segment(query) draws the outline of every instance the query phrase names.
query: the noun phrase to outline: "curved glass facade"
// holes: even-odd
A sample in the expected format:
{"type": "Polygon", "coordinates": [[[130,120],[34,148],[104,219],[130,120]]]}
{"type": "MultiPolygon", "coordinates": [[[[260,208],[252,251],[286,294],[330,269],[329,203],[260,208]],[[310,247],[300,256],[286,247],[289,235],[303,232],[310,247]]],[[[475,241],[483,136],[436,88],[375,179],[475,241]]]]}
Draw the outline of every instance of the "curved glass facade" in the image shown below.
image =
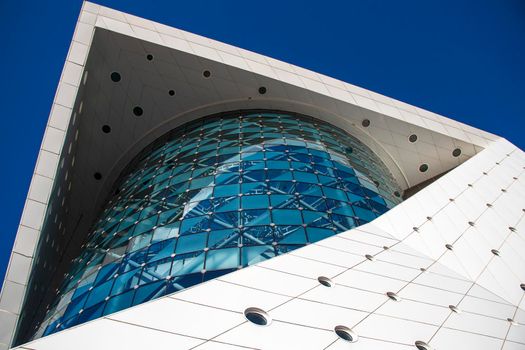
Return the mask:
{"type": "Polygon", "coordinates": [[[368,147],[342,130],[314,118],[295,114],[259,111],[225,113],[199,119],[177,128],[156,141],[146,149],[130,164],[117,184],[116,190],[87,239],[82,254],[76,259],[36,336],[48,334],[168,294],[317,241],[368,222],[387,211],[400,200],[393,195],[399,189],[387,169],[368,147]]]}

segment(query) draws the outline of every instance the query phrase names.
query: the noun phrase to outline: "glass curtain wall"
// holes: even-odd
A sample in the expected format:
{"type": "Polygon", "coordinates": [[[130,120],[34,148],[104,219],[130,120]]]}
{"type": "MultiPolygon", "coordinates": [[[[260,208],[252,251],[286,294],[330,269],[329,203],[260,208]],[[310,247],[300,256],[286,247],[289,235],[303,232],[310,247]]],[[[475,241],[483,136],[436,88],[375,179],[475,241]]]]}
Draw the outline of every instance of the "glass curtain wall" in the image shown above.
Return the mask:
{"type": "Polygon", "coordinates": [[[52,333],[185,288],[290,251],[369,222],[387,211],[399,202],[399,188],[383,163],[368,147],[344,131],[318,119],[297,114],[266,111],[228,112],[198,119],[173,130],[150,145],[133,160],[115,185],[114,192],[86,240],[82,254],[75,260],[35,337],[52,333]]]}

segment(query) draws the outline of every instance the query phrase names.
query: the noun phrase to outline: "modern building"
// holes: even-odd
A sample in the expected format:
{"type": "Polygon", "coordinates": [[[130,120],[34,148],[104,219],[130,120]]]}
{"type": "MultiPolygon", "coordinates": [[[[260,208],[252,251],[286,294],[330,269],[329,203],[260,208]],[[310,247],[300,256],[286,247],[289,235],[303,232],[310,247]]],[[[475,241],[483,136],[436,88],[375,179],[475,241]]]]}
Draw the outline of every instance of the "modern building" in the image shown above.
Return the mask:
{"type": "Polygon", "coordinates": [[[49,117],[0,298],[0,349],[58,350],[63,349],[321,349],[334,350],[525,349],[525,154],[505,139],[393,99],[287,63],[85,1],[81,12],[49,117]]]}

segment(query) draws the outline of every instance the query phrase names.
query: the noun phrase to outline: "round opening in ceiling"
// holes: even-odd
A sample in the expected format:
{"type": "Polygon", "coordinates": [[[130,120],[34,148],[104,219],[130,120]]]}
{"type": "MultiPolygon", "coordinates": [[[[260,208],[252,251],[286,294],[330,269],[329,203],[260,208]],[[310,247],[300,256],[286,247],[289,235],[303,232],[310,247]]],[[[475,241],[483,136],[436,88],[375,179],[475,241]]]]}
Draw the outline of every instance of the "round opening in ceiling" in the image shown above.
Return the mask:
{"type": "Polygon", "coordinates": [[[453,250],[453,246],[450,244],[446,244],[445,246],[447,249],[452,251],[453,250]]]}
{"type": "Polygon", "coordinates": [[[409,136],[409,142],[413,143],[417,141],[418,138],[417,135],[413,134],[409,136]]]}
{"type": "Polygon", "coordinates": [[[117,72],[112,72],[110,75],[111,80],[114,82],[119,82],[121,79],[121,75],[117,72]]]}
{"type": "Polygon", "coordinates": [[[428,170],[428,166],[427,164],[423,164],[419,167],[419,171],[422,172],[426,172],[428,170]]]}
{"type": "Polygon", "coordinates": [[[152,61],[154,57],[153,56],[152,54],[148,54],[147,53],[146,58],[148,61],[152,61]]]}
{"type": "Polygon", "coordinates": [[[370,120],[366,119],[365,118],[362,122],[362,126],[364,127],[368,127],[370,124],[370,120]]]}
{"type": "Polygon", "coordinates": [[[169,90],[168,93],[170,96],[174,96],[175,95],[175,91],[173,90],[169,90]]]}
{"type": "Polygon", "coordinates": [[[96,180],[100,180],[102,178],[102,174],[98,172],[95,172],[94,175],[93,175],[96,180]]]}
{"type": "Polygon", "coordinates": [[[261,326],[265,326],[269,324],[271,320],[269,316],[264,310],[254,307],[250,307],[250,308],[245,309],[244,314],[247,320],[254,324],[261,326]]]}
{"type": "Polygon", "coordinates": [[[371,261],[374,261],[375,260],[374,256],[367,254],[366,253],[365,258],[371,261]]]}
{"type": "Polygon", "coordinates": [[[513,326],[518,324],[515,320],[511,318],[507,318],[507,320],[512,326],[513,324],[513,326]]]}
{"type": "Polygon", "coordinates": [[[339,325],[334,328],[334,332],[336,333],[338,337],[346,341],[351,342],[356,342],[358,339],[358,335],[349,328],[345,326],[339,325]]]}
{"type": "Polygon", "coordinates": [[[525,283],[521,283],[523,284],[520,284],[521,289],[525,291],[525,283]]]}
{"type": "Polygon", "coordinates": [[[462,152],[461,149],[457,148],[455,149],[454,149],[452,153],[453,157],[458,157],[460,156],[462,152]]]}
{"type": "Polygon", "coordinates": [[[394,191],[394,196],[397,197],[401,197],[401,195],[398,191],[394,191]]]}
{"type": "Polygon", "coordinates": [[[143,114],[143,109],[139,106],[135,106],[133,109],[133,114],[136,116],[142,116],[143,114]]]}
{"type": "Polygon", "coordinates": [[[426,343],[422,341],[417,341],[416,340],[415,345],[418,350],[432,350],[432,348],[426,343]]]}
{"type": "Polygon", "coordinates": [[[108,125],[103,125],[102,127],[102,131],[105,133],[110,133],[111,131],[111,127],[108,125]]]}
{"type": "Polygon", "coordinates": [[[386,295],[392,300],[397,302],[401,301],[401,297],[399,297],[396,293],[392,292],[387,292],[386,295]]]}
{"type": "Polygon", "coordinates": [[[319,278],[318,276],[318,282],[322,285],[326,287],[334,287],[334,282],[329,278],[324,276],[320,276],[319,278]]]}
{"type": "Polygon", "coordinates": [[[203,75],[205,78],[209,78],[211,76],[211,72],[209,70],[205,70],[204,72],[203,70],[203,75]]]}
{"type": "Polygon", "coordinates": [[[263,95],[266,94],[267,90],[267,88],[263,86],[260,86],[258,90],[259,94],[263,95]]]}
{"type": "Polygon", "coordinates": [[[500,251],[495,249],[492,249],[491,251],[494,255],[499,256],[500,256],[500,251]]]}

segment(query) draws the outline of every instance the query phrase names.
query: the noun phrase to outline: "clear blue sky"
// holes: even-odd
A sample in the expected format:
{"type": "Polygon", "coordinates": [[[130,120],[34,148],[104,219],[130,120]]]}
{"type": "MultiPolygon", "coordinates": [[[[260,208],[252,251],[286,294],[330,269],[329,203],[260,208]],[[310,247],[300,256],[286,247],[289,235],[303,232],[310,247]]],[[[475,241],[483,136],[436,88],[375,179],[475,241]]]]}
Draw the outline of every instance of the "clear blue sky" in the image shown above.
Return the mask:
{"type": "MultiPolygon", "coordinates": [[[[525,0],[422,0],[403,1],[357,0],[335,1],[241,1],[105,0],[98,3],[260,53],[340,79],[447,116],[505,137],[523,149],[525,145],[525,0]]],[[[0,182],[3,186],[0,204],[0,280],[2,280],[9,257],[50,108],[82,1],[67,0],[42,1],[0,0],[0,31],[2,35],[0,62],[0,93],[2,104],[0,148],[3,152],[0,182]]]]}

